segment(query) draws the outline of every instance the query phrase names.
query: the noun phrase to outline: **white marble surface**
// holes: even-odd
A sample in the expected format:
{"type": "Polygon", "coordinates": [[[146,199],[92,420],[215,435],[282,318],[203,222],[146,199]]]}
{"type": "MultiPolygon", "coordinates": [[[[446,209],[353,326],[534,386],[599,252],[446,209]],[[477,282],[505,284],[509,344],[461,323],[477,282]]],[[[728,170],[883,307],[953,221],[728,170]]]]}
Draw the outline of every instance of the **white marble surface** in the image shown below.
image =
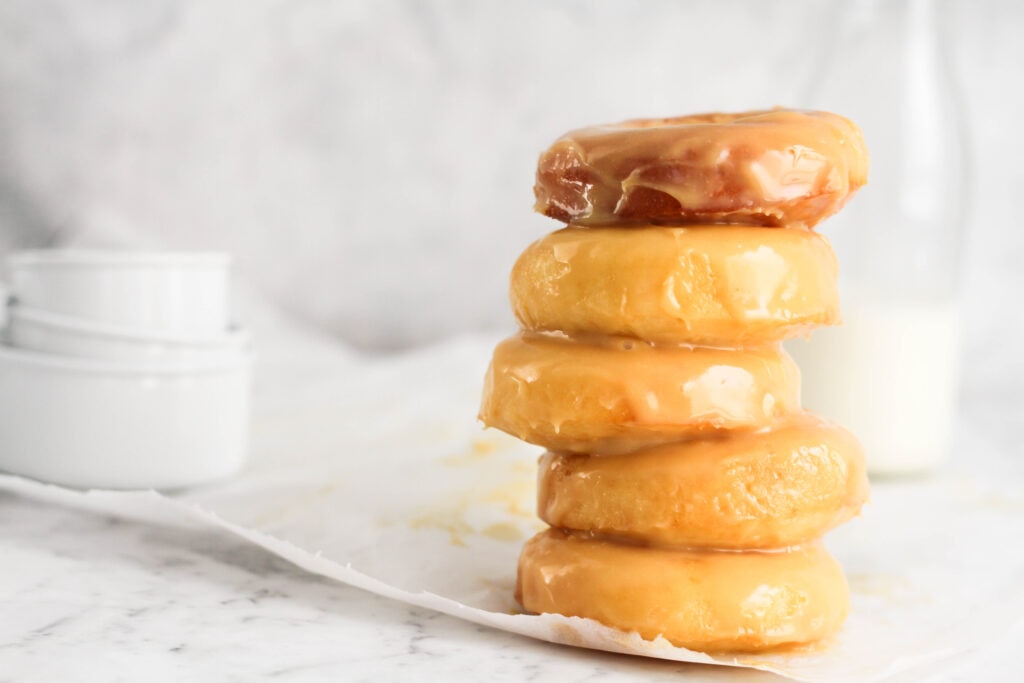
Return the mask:
{"type": "MultiPolygon", "coordinates": [[[[45,504],[0,491],[0,681],[162,680],[243,681],[261,679],[371,681],[587,681],[591,680],[696,681],[782,681],[771,674],[640,659],[546,644],[385,599],[305,572],[237,538],[209,528],[182,529],[140,524],[45,504]]],[[[1024,491],[1024,460],[1019,441],[1020,395],[991,387],[965,393],[960,443],[950,471],[970,485],[977,461],[1009,491],[1024,491]]],[[[275,386],[299,389],[321,377],[324,354],[357,363],[334,345],[287,328],[275,314],[250,302],[248,320],[260,333],[264,371],[274,372],[275,386]]],[[[932,671],[891,679],[898,681],[1019,681],[1019,651],[1024,642],[1023,621],[990,646],[938,664],[932,671]]],[[[1024,504],[1024,494],[1004,499],[1018,511],[1024,504]]]]}
{"type": "MultiPolygon", "coordinates": [[[[218,532],[156,528],[42,505],[0,493],[0,591],[0,680],[79,680],[87,668],[92,680],[251,680],[255,679],[376,681],[385,680],[587,680],[611,677],[674,681],[682,674],[705,680],[731,680],[735,674],[704,667],[636,659],[545,644],[401,604],[301,572],[268,553],[218,532]]],[[[768,681],[776,677],[745,671],[741,680],[768,681]]]]}
{"type": "MultiPolygon", "coordinates": [[[[782,681],[773,675],[638,659],[545,644],[384,599],[304,572],[262,550],[216,530],[167,528],[117,520],[0,493],[0,681],[161,680],[241,681],[275,677],[283,680],[406,681],[574,681],[578,680],[709,681],[782,681]]],[[[977,462],[1012,491],[1024,491],[1024,460],[1018,436],[1022,403],[1018,392],[988,387],[963,394],[963,418],[971,428],[963,431],[952,468],[969,486],[977,462]]],[[[309,346],[300,347],[274,314],[250,301],[248,322],[258,329],[264,370],[275,372],[275,386],[298,389],[321,378],[323,354],[343,357],[342,362],[359,362],[322,338],[302,337],[309,346]]],[[[899,681],[1019,681],[1019,651],[1024,642],[1024,622],[991,646],[944,662],[928,673],[893,679],[899,681]]],[[[1019,511],[1024,502],[1023,494],[1007,503],[1019,511]]],[[[1009,376],[1008,387],[1022,379],[1009,376]]]]}
{"type": "MultiPolygon", "coordinates": [[[[313,680],[374,681],[595,681],[600,680],[781,682],[771,674],[640,659],[546,644],[405,605],[305,573],[266,552],[217,531],[153,527],[41,504],[0,492],[0,681],[16,681],[313,680]]],[[[1017,628],[991,648],[943,664],[930,675],[892,680],[921,681],[1019,681],[1018,651],[1024,640],[1024,628],[1017,628]]]]}
{"type": "MultiPolygon", "coordinates": [[[[388,600],[302,571],[272,555],[233,536],[205,527],[175,528],[129,522],[0,493],[0,681],[161,680],[253,680],[257,679],[375,681],[582,681],[596,680],[781,681],[773,675],[626,657],[547,644],[388,600]]],[[[985,464],[985,475],[1003,483],[1024,482],[1024,467],[1017,435],[1019,413],[1007,396],[967,394],[958,457],[947,467],[969,487],[976,479],[972,458],[985,464]]],[[[939,663],[932,669],[892,681],[1017,681],[1019,650],[1024,641],[1024,621],[986,647],[939,663]]],[[[267,362],[295,389],[312,380],[318,354],[337,351],[312,338],[301,353],[271,355],[277,341],[264,334],[267,362]]],[[[908,492],[904,484],[875,483],[878,500],[899,492],[908,492]]],[[[1024,497],[998,500],[1018,513],[1024,497]]]]}

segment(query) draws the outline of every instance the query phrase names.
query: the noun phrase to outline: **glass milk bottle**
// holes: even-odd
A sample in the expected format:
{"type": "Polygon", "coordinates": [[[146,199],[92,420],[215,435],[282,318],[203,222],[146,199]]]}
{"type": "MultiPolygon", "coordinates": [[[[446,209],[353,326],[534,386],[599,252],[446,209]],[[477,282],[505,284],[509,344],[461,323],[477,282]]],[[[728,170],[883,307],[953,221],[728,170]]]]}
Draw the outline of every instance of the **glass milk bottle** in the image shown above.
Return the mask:
{"type": "Polygon", "coordinates": [[[896,475],[928,472],[948,454],[952,441],[959,382],[959,326],[958,303],[961,239],[965,215],[966,178],[961,107],[950,73],[944,31],[946,4],[931,0],[858,0],[835,4],[834,36],[808,90],[805,106],[842,113],[862,127],[871,156],[869,182],[840,214],[817,227],[831,239],[839,259],[844,326],[815,331],[809,338],[786,344],[803,369],[804,406],[851,429],[863,442],[871,475],[896,475]]]}

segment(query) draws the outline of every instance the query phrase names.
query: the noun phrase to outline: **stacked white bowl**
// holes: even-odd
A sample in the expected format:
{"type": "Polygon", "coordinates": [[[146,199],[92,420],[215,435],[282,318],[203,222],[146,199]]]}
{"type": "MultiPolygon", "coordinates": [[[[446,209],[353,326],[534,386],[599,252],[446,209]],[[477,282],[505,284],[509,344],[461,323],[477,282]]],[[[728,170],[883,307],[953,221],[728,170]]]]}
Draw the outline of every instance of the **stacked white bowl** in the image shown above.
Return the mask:
{"type": "Polygon", "coordinates": [[[65,250],[20,251],[9,258],[5,327],[0,345],[0,470],[68,486],[87,488],[179,488],[227,478],[243,465],[246,450],[252,351],[247,332],[231,324],[229,313],[229,260],[226,255],[210,253],[153,253],[65,250]]]}

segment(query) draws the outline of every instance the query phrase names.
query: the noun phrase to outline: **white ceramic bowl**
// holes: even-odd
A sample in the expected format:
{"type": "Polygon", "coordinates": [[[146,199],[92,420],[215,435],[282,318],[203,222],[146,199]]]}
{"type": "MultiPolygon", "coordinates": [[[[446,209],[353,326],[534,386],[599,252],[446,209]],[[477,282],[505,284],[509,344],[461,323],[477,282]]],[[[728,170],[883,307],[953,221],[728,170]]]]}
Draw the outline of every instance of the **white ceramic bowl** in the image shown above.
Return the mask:
{"type": "Polygon", "coordinates": [[[129,365],[79,360],[0,347],[0,470],[72,487],[91,488],[179,488],[223,479],[238,471],[244,462],[247,442],[251,360],[247,357],[236,362],[186,370],[157,370],[129,365]]]}
{"type": "Polygon", "coordinates": [[[129,329],[122,329],[13,304],[8,309],[8,323],[6,338],[10,346],[21,349],[66,356],[133,363],[138,362],[183,365],[234,362],[249,353],[251,344],[248,333],[237,327],[215,336],[195,337],[142,333],[129,329]]]}
{"type": "Polygon", "coordinates": [[[10,280],[10,295],[25,306],[108,325],[139,329],[154,333],[189,335],[215,335],[223,333],[229,325],[228,296],[229,259],[226,255],[213,253],[154,253],[70,250],[41,250],[15,253],[9,258],[10,280]]]}

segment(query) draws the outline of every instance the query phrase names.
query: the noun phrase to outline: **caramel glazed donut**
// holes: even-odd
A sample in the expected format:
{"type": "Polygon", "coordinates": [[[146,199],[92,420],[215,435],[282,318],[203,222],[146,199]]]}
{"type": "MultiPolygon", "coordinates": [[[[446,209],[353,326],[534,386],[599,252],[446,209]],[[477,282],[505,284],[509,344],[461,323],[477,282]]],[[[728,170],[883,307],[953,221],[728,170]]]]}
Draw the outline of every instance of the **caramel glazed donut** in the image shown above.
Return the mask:
{"type": "Polygon", "coordinates": [[[800,372],[793,360],[777,345],[740,350],[682,346],[658,347],[629,338],[580,341],[556,336],[525,333],[499,343],[485,377],[480,419],[487,425],[553,451],[608,455],[715,433],[721,430],[751,430],[769,426],[775,419],[799,410],[800,372]]]}
{"type": "Polygon", "coordinates": [[[869,490],[862,447],[849,431],[807,413],[795,413],[768,429],[672,443],[621,455],[599,456],[547,452],[540,460],[538,486],[538,515],[553,527],[594,533],[630,543],[666,547],[740,550],[745,549],[773,549],[803,544],[856,516],[867,499],[869,490]]]}
{"type": "Polygon", "coordinates": [[[774,342],[805,333],[818,326],[839,323],[838,265],[828,239],[813,231],[736,226],[711,225],[686,227],[608,228],[566,228],[550,234],[530,245],[514,264],[510,281],[510,296],[514,314],[523,329],[581,335],[626,336],[662,344],[686,344],[732,348],[774,342]]]}
{"type": "Polygon", "coordinates": [[[573,131],[558,139],[539,159],[535,190],[537,212],[577,225],[721,223],[811,227],[839,210],[853,193],[867,181],[868,154],[858,127],[847,119],[828,112],[777,109],[730,114],[717,113],[668,118],[636,120],[573,131]]]}
{"type": "Polygon", "coordinates": [[[779,552],[716,552],[649,548],[608,541],[578,532],[550,529],[527,541],[519,560],[515,598],[533,612],[562,614],[589,618],[626,631],[635,631],[648,640],[662,636],[675,645],[705,652],[757,651],[813,641],[837,632],[849,609],[849,590],[840,567],[818,541],[779,552]]]}

